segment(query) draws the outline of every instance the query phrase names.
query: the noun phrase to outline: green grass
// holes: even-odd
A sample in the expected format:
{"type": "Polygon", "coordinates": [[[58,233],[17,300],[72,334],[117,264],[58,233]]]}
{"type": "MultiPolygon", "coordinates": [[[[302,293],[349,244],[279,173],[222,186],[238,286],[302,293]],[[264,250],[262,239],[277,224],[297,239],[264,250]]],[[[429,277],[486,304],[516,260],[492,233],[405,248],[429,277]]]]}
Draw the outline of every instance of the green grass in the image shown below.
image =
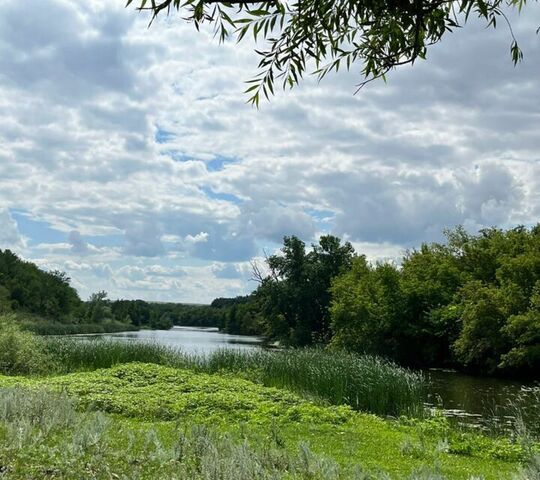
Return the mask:
{"type": "Polygon", "coordinates": [[[284,352],[223,350],[218,351],[208,357],[194,356],[188,357],[189,362],[199,367],[202,371],[211,372],[227,371],[239,374],[243,372],[255,372],[254,379],[259,379],[264,385],[285,388],[304,394],[313,395],[336,405],[346,404],[357,410],[370,412],[383,415],[406,415],[421,416],[424,409],[423,405],[426,397],[426,382],[422,374],[398,366],[379,357],[354,355],[343,352],[330,352],[318,349],[291,349],[284,352]]]}
{"type": "Polygon", "coordinates": [[[377,357],[356,355],[339,352],[330,352],[317,349],[304,349],[280,351],[268,351],[260,350],[246,351],[223,349],[206,356],[183,353],[174,349],[150,343],[133,343],[110,340],[82,341],[74,339],[54,338],[44,340],[46,349],[63,372],[91,370],[129,362],[147,362],[176,367],[186,368],[205,373],[228,372],[253,380],[267,386],[284,388],[337,405],[348,405],[357,410],[392,416],[407,415],[419,416],[423,415],[426,393],[426,383],[422,375],[377,357]]]}
{"type": "Polygon", "coordinates": [[[56,361],[56,373],[64,373],[93,370],[110,367],[119,364],[133,362],[154,363],[162,365],[179,366],[184,364],[182,355],[175,349],[153,343],[120,341],[98,338],[80,339],[65,337],[45,337],[41,339],[45,351],[56,361]]]}
{"type": "Polygon", "coordinates": [[[344,423],[353,411],[347,406],[322,407],[302,400],[293,393],[278,389],[265,387],[232,376],[212,375],[151,364],[131,363],[94,371],[47,378],[31,378],[21,377],[14,379],[15,384],[26,386],[47,386],[67,393],[78,398],[82,406],[149,420],[168,420],[186,417],[198,422],[209,421],[213,423],[248,421],[263,423],[274,420],[288,422],[297,421],[344,423]]]}
{"type": "MultiPolygon", "coordinates": [[[[41,378],[17,377],[0,377],[0,464],[9,478],[76,478],[109,478],[198,478],[349,479],[385,478],[400,479],[467,479],[475,475],[486,480],[507,479],[521,467],[519,461],[529,458],[523,444],[502,439],[495,440],[476,434],[453,431],[444,418],[392,421],[355,411],[345,406],[320,406],[290,392],[263,386],[231,375],[199,373],[195,371],[148,364],[131,363],[107,369],[41,378]]],[[[528,463],[522,468],[534,469],[534,463],[528,463]]]]}
{"type": "Polygon", "coordinates": [[[24,327],[28,330],[39,335],[66,335],[83,334],[106,333],[110,333],[130,331],[135,331],[139,330],[136,326],[116,321],[111,321],[104,323],[97,324],[79,323],[62,323],[43,320],[38,322],[25,322],[24,327]]]}
{"type": "Polygon", "coordinates": [[[113,478],[162,479],[240,480],[288,478],[293,479],[321,479],[342,478],[335,463],[316,456],[303,444],[296,453],[269,444],[255,450],[246,439],[237,442],[229,435],[195,425],[172,426],[167,424],[149,426],[138,422],[127,422],[99,413],[76,411],[74,401],[62,395],[50,393],[42,390],[31,392],[19,389],[0,389],[0,477],[8,479],[37,478],[71,479],[76,478],[109,479],[113,478]]]}

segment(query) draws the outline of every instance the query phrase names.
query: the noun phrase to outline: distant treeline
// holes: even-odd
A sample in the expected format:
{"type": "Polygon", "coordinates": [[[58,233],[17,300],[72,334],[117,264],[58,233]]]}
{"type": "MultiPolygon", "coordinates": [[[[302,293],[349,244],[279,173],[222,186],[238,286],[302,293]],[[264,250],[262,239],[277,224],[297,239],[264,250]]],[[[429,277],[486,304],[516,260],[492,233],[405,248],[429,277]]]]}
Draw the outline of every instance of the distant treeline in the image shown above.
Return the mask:
{"type": "Polygon", "coordinates": [[[23,260],[9,250],[0,251],[0,313],[16,313],[20,322],[30,329],[41,334],[61,334],[107,332],[122,331],[143,328],[169,329],[173,324],[184,325],[220,327],[224,325],[223,310],[211,307],[170,303],[152,303],[141,300],[109,300],[103,291],[93,294],[88,301],[81,300],[75,289],[70,286],[70,280],[65,273],[57,271],[47,272],[40,269],[34,264],[23,260]]]}
{"type": "Polygon", "coordinates": [[[240,327],[234,323],[235,315],[230,313],[233,306],[247,303],[250,297],[239,297],[235,299],[219,298],[213,301],[211,305],[199,305],[175,303],[159,303],[140,300],[109,300],[105,291],[96,292],[86,301],[81,300],[77,292],[70,284],[70,279],[64,272],[56,271],[48,272],[40,269],[34,263],[22,260],[14,253],[9,250],[0,251],[0,313],[16,313],[20,322],[30,329],[40,334],[56,334],[97,333],[136,330],[141,328],[168,329],[175,325],[207,327],[215,327],[235,333],[257,333],[263,329],[259,324],[256,329],[244,324],[240,327]]]}

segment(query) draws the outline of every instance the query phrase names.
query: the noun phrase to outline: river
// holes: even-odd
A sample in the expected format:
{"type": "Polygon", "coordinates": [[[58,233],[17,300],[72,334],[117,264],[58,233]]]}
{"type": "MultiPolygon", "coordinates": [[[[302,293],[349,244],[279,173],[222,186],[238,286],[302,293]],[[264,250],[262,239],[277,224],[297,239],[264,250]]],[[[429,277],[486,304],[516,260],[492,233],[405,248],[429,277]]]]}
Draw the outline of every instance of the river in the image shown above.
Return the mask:
{"type": "MultiPolygon", "coordinates": [[[[540,383],[525,383],[504,379],[470,376],[455,371],[432,369],[425,372],[429,380],[428,404],[442,409],[446,415],[458,422],[472,424],[484,428],[503,430],[515,422],[516,411],[523,415],[526,425],[540,434],[540,383]]],[[[220,348],[257,349],[262,347],[262,339],[258,337],[220,333],[216,328],[175,327],[169,330],[144,330],[132,332],[92,335],[84,337],[101,337],[126,341],[135,341],[154,342],[183,350],[192,353],[208,354],[220,348]]]]}

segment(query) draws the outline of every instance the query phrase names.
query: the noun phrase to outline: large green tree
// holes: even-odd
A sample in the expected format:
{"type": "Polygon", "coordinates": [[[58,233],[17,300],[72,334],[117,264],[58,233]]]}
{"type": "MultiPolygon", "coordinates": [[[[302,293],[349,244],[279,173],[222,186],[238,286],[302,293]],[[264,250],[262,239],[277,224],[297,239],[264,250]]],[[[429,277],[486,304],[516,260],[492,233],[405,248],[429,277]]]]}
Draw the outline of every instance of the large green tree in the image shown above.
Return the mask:
{"type": "Polygon", "coordinates": [[[508,28],[512,61],[516,63],[523,57],[505,12],[507,8],[522,9],[527,0],[293,0],[289,1],[271,0],[127,0],[127,6],[133,3],[141,10],[150,10],[153,18],[176,9],[183,18],[194,23],[197,30],[202,22],[213,23],[216,33],[222,41],[233,34],[239,42],[250,34],[256,39],[264,39],[264,47],[255,51],[260,57],[258,76],[251,80],[247,90],[253,103],[258,104],[262,95],[268,97],[273,94],[275,81],[280,81],[284,87],[296,85],[305,73],[313,72],[320,78],[333,71],[359,64],[362,76],[359,87],[374,79],[383,78],[393,69],[426,57],[428,47],[439,42],[445,34],[464,25],[471,16],[479,17],[491,28],[503,22],[508,28]]]}
{"type": "Polygon", "coordinates": [[[354,255],[354,249],[349,242],[342,244],[337,237],[327,235],[321,237],[318,244],[312,246],[311,252],[306,251],[305,243],[295,236],[285,237],[281,253],[268,257],[267,262],[270,273],[262,282],[256,294],[267,322],[268,333],[273,337],[277,337],[295,345],[304,345],[316,342],[328,342],[330,335],[330,324],[329,315],[330,295],[329,290],[332,280],[339,274],[349,269],[354,255]]]}

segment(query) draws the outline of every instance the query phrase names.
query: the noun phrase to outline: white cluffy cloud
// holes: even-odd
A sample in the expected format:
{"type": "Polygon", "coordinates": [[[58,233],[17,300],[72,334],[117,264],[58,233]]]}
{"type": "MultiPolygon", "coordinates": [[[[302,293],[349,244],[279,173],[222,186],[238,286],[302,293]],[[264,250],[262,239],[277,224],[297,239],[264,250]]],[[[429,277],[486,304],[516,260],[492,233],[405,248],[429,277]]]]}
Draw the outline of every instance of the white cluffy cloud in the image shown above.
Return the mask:
{"type": "Polygon", "coordinates": [[[509,37],[506,29],[485,30],[479,21],[448,35],[441,44],[429,49],[428,61],[392,72],[388,84],[373,83],[353,97],[358,71],[331,76],[320,84],[309,78],[292,92],[280,92],[258,111],[245,103],[244,81],[254,76],[257,60],[250,44],[218,43],[209,31],[198,32],[175,17],[160,19],[148,30],[146,16],[109,1],[72,2],[67,0],[4,0],[0,26],[0,248],[11,248],[44,267],[65,269],[83,296],[102,288],[115,297],[202,302],[217,296],[243,294],[255,287],[249,280],[249,259],[276,250],[283,235],[294,234],[311,243],[319,233],[332,232],[349,239],[372,259],[391,258],[420,242],[440,239],[442,229],[461,223],[472,230],[492,225],[532,224],[540,218],[540,96],[539,40],[535,33],[540,17],[534,5],[528,6],[526,17],[509,16],[525,53],[525,61],[514,68],[508,56],[509,37]]]}

